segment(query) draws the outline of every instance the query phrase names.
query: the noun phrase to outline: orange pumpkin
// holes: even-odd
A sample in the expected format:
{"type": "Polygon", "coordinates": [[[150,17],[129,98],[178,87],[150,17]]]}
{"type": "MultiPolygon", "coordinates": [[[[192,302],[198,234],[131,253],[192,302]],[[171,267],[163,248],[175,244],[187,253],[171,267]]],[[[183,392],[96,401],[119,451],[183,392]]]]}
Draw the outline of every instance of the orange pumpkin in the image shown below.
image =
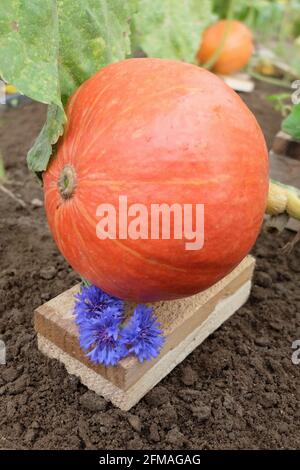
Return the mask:
{"type": "Polygon", "coordinates": [[[239,71],[247,64],[252,54],[254,49],[252,37],[252,33],[247,26],[240,22],[235,20],[220,20],[206,29],[203,34],[201,44],[197,56],[200,64],[205,64],[213,55],[224,39],[224,43],[221,52],[212,68],[215,73],[227,75],[239,71]]]}
{"type": "Polygon", "coordinates": [[[162,299],[173,299],[191,295],[208,288],[232,270],[249,252],[259,233],[265,209],[268,186],[268,155],[263,135],[255,118],[236,93],[215,75],[195,65],[174,61],[147,58],[126,60],[105,67],[82,85],[70,100],[66,110],[68,122],[63,136],[44,176],[45,206],[50,227],[59,249],[74,269],[84,277],[107,292],[121,298],[139,301],[154,301],[162,299]],[[151,204],[204,204],[204,247],[199,250],[186,250],[184,239],[98,239],[96,232],[98,222],[97,209],[101,203],[111,203],[117,208],[120,195],[127,195],[128,204],[141,203],[150,209],[151,204]]]}

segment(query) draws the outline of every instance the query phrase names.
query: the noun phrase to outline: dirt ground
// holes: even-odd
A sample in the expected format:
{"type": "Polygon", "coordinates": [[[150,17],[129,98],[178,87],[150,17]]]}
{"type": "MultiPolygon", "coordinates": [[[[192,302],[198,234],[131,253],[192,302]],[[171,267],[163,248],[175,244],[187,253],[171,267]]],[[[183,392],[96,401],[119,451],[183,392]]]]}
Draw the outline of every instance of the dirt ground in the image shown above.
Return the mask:
{"type": "MultiPolygon", "coordinates": [[[[34,199],[42,200],[42,191],[37,180],[26,168],[25,156],[44,119],[46,109],[41,105],[32,103],[20,109],[11,109],[0,113],[0,149],[5,161],[8,181],[5,186],[26,202],[27,207],[23,208],[4,193],[0,192],[0,338],[5,341],[7,349],[7,366],[0,365],[0,448],[23,449],[165,449],[300,448],[300,365],[293,365],[291,360],[293,340],[300,339],[300,246],[287,258],[279,251],[291,235],[288,231],[278,237],[263,232],[253,250],[258,260],[252,295],[246,305],[197,349],[129,412],[122,412],[87,390],[56,361],[47,359],[37,350],[36,337],[33,327],[33,309],[73,285],[77,278],[57,250],[48,229],[43,208],[34,199]]],[[[280,117],[265,100],[266,95],[274,93],[274,88],[258,83],[255,93],[244,97],[262,125],[269,146],[280,125],[280,117]]]]}

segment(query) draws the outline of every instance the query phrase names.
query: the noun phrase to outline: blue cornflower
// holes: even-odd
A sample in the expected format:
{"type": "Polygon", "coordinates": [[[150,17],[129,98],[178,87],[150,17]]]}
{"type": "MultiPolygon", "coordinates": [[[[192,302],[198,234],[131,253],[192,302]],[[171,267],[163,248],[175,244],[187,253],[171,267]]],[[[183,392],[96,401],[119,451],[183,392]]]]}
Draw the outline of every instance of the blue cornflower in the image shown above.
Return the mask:
{"type": "Polygon", "coordinates": [[[79,329],[80,345],[86,352],[91,361],[97,364],[101,363],[106,366],[115,365],[124,357],[128,354],[128,350],[122,340],[120,340],[120,331],[121,319],[115,316],[115,309],[112,307],[108,307],[100,317],[93,320],[88,319],[79,323],[79,329]]]}
{"type": "Polygon", "coordinates": [[[79,294],[75,295],[76,299],[75,306],[76,323],[79,325],[86,320],[95,320],[99,319],[109,306],[111,309],[111,316],[112,314],[116,317],[121,318],[123,317],[124,303],[123,301],[115,297],[109,295],[104,292],[99,288],[95,286],[92,285],[88,286],[83,286],[79,294]]]}
{"type": "Polygon", "coordinates": [[[87,286],[83,286],[80,293],[76,295],[75,310],[76,321],[79,331],[80,346],[92,362],[109,366],[116,365],[119,361],[130,353],[135,354],[140,361],[149,360],[158,355],[165,340],[161,329],[156,317],[153,313],[153,309],[143,305],[138,305],[128,322],[124,327],[124,302],[118,298],[110,296],[97,287],[91,285],[87,286]]]}
{"type": "Polygon", "coordinates": [[[156,357],[157,357],[163,344],[166,339],[162,336],[163,332],[160,328],[160,324],[158,323],[157,319],[153,313],[153,309],[143,305],[138,305],[128,323],[122,331],[122,341],[129,347],[128,352],[136,355],[140,362],[156,357]]]}

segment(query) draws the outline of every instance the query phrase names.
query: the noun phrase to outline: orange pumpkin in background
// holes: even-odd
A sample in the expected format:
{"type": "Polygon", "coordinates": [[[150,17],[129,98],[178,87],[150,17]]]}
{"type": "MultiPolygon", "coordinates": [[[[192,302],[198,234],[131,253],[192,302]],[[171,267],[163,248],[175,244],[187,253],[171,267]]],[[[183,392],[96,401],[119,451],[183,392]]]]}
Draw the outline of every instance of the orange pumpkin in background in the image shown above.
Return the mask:
{"type": "Polygon", "coordinates": [[[265,211],[268,188],[268,155],[264,137],[254,116],[236,93],[214,74],[197,66],[177,61],[146,58],[125,60],[105,67],[84,83],[70,99],[66,111],[68,122],[47,170],[43,175],[46,213],[51,230],[59,249],[74,269],[93,284],[118,297],[138,301],[152,301],[185,297],[204,290],[225,276],[242,260],[252,247],[259,233],[265,211]],[[127,196],[129,205],[136,203],[144,204],[150,212],[150,204],[204,204],[204,247],[198,250],[186,250],[185,239],[98,239],[96,231],[99,218],[97,211],[99,204],[108,203],[117,208],[120,195],[127,196]]]}
{"type": "Polygon", "coordinates": [[[201,44],[197,54],[197,58],[200,64],[204,64],[210,59],[222,42],[224,40],[224,45],[212,69],[216,73],[226,75],[239,71],[247,64],[253,52],[254,48],[252,34],[248,27],[244,24],[236,20],[220,20],[206,29],[203,34],[201,44]],[[226,34],[225,41],[224,39],[223,39],[226,34]]]}

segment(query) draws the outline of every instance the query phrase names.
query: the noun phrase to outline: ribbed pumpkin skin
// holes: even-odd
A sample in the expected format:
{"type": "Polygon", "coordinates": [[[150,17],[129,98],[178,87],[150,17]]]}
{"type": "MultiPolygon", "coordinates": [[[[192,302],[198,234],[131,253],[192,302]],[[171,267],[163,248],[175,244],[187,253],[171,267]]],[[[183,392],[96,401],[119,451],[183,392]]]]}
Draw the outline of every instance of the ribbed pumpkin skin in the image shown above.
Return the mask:
{"type": "Polygon", "coordinates": [[[249,252],[259,233],[266,204],[268,184],[268,155],[262,132],[255,118],[237,94],[212,73],[191,64],[157,59],[129,59],[105,67],[81,86],[70,100],[67,108],[68,124],[58,146],[57,152],[44,175],[45,206],[50,227],[59,249],[74,269],[91,282],[112,295],[137,301],[152,301],[178,298],[194,294],[207,288],[229,273],[249,252]],[[99,220],[95,212],[100,203],[113,203],[117,208],[119,195],[128,196],[128,204],[141,203],[150,208],[151,203],[205,204],[205,240],[203,250],[189,251],[185,249],[185,240],[99,240],[96,235],[96,226],[99,220]],[[58,189],[59,174],[66,165],[72,166],[76,172],[77,184],[74,195],[68,201],[62,198],[58,189]]]}
{"type": "Polygon", "coordinates": [[[225,32],[228,31],[223,48],[219,56],[212,69],[215,73],[224,74],[224,75],[236,72],[242,69],[248,62],[254,50],[252,34],[248,27],[242,23],[236,20],[220,20],[209,27],[204,31],[200,47],[197,56],[200,64],[206,63],[212,56],[221,43],[225,32]]]}

